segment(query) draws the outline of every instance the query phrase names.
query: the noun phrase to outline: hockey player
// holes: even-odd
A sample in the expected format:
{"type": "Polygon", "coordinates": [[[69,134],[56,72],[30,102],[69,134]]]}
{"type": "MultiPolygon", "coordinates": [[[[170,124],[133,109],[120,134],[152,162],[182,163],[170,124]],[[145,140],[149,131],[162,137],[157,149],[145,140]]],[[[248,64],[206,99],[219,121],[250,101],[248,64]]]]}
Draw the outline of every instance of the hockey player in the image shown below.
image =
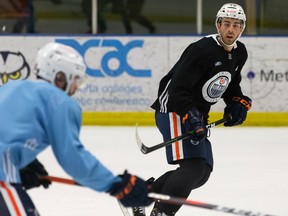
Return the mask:
{"type": "MultiPolygon", "coordinates": [[[[226,104],[224,111],[224,115],[231,114],[232,119],[224,124],[224,126],[234,126],[242,124],[245,121],[247,113],[251,106],[251,99],[243,94],[240,87],[241,77],[241,71],[247,59],[247,51],[244,44],[238,41],[238,40],[245,28],[246,15],[240,5],[230,3],[222,6],[216,16],[216,26],[218,34],[210,35],[203,38],[196,42],[189,45],[185,50],[178,61],[166,76],[164,76],[160,82],[158,97],[152,106],[155,111],[155,118],[157,126],[162,134],[164,142],[194,129],[195,133],[191,135],[190,139],[184,139],[166,147],[166,153],[168,164],[177,164],[178,168],[165,173],[152,184],[152,191],[173,196],[187,198],[192,190],[202,186],[206,183],[213,169],[213,158],[211,144],[207,137],[207,130],[205,126],[208,121],[210,107],[222,98],[223,98],[226,104]]],[[[178,206],[160,202],[156,202],[152,211],[151,216],[174,216],[181,206],[178,206]]],[[[144,208],[134,208],[134,216],[144,215],[144,208]]]]}
{"type": "Polygon", "coordinates": [[[0,94],[0,169],[0,198],[1,216],[20,215],[35,216],[39,214],[25,189],[41,186],[47,188],[51,182],[40,178],[48,174],[40,162],[36,160],[36,156],[50,145],[57,160],[64,170],[82,185],[99,192],[106,192],[119,199],[124,206],[148,205],[152,201],[147,197],[148,191],[146,182],[139,178],[126,172],[122,175],[116,176],[96,158],[84,148],[79,139],[79,133],[81,125],[81,109],[78,103],[71,97],[79,87],[84,80],[86,67],[82,58],[72,47],[56,43],[49,43],[40,49],[36,61],[36,69],[37,81],[25,80],[11,81],[1,87],[0,94]]]}

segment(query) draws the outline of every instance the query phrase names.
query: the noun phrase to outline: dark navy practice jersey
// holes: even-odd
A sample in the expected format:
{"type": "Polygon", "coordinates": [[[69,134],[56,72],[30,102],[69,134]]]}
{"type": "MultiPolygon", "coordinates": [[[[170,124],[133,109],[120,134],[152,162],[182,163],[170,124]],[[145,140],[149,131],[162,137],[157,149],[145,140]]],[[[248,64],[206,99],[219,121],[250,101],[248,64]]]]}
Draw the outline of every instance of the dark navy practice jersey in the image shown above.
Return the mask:
{"type": "Polygon", "coordinates": [[[246,48],[244,44],[238,41],[235,44],[231,52],[227,52],[216,39],[217,35],[216,34],[207,36],[194,43],[190,44],[185,50],[178,61],[165,77],[164,76],[160,82],[158,93],[158,97],[151,107],[157,111],[162,112],[175,112],[181,116],[185,115],[194,105],[207,117],[211,106],[221,99],[222,97],[226,103],[234,96],[242,96],[241,86],[240,88],[241,77],[240,73],[246,61],[248,56],[246,48]]]}

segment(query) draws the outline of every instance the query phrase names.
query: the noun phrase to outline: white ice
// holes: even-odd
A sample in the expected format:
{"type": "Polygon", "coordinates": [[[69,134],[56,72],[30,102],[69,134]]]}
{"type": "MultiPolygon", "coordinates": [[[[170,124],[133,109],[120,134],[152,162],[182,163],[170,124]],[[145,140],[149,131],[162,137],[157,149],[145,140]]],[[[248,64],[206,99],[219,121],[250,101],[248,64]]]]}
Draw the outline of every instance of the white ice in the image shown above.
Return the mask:
{"type": "MultiPolygon", "coordinates": [[[[232,207],[247,211],[257,212],[279,216],[288,216],[288,127],[237,127],[231,128],[217,127],[211,129],[211,141],[213,146],[215,165],[214,170],[208,182],[202,187],[191,192],[189,199],[228,207],[232,207]]],[[[135,127],[119,127],[83,126],[81,132],[81,139],[86,148],[91,152],[116,174],[121,174],[126,168],[130,172],[146,179],[152,176],[156,177],[175,167],[166,164],[165,151],[161,149],[146,155],[140,152],[135,142],[135,127]]],[[[121,211],[115,199],[104,193],[99,193],[83,187],[54,183],[47,189],[38,188],[28,191],[42,216],[122,216],[121,211]]],[[[44,164],[50,175],[70,178],[57,163],[50,148],[39,155],[40,161],[44,164]]],[[[228,216],[233,214],[189,206],[183,206],[176,216],[228,216]]],[[[162,143],[162,138],[156,127],[138,127],[141,139],[147,146],[162,143]]],[[[146,209],[149,216],[152,205],[146,209]]]]}

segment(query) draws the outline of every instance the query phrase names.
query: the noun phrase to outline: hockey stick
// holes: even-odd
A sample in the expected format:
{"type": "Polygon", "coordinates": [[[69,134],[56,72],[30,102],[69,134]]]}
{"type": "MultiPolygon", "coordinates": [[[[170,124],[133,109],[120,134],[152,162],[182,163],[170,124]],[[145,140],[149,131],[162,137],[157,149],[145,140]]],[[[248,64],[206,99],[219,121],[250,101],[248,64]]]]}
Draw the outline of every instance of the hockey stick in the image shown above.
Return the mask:
{"type": "Polygon", "coordinates": [[[175,205],[186,205],[203,208],[211,210],[220,211],[220,212],[229,213],[242,216],[275,216],[275,215],[259,213],[260,212],[255,212],[228,207],[201,202],[190,200],[182,198],[165,195],[161,194],[153,193],[149,193],[149,195],[148,196],[156,201],[159,201],[175,205]]]}
{"type": "Polygon", "coordinates": [[[130,216],[130,214],[127,207],[123,206],[118,199],[117,201],[122,212],[124,216],[130,216]]]}
{"type": "MultiPolygon", "coordinates": [[[[228,207],[212,204],[196,201],[190,200],[183,198],[170,196],[162,194],[154,193],[149,193],[148,196],[152,199],[156,201],[159,201],[175,205],[186,205],[203,208],[211,210],[220,211],[220,212],[229,213],[242,216],[274,216],[276,215],[266,214],[255,212],[228,207]]],[[[62,178],[53,176],[43,176],[40,178],[49,180],[53,182],[68,184],[72,185],[81,186],[80,184],[75,181],[71,179],[62,178]]],[[[128,213],[128,208],[123,206],[119,201],[118,203],[124,216],[130,216],[129,211],[128,213]]]]}
{"type": "Polygon", "coordinates": [[[66,184],[81,186],[80,184],[75,181],[71,179],[69,179],[53,176],[42,176],[39,178],[48,180],[52,182],[56,182],[66,184]]]}
{"type": "MultiPolygon", "coordinates": [[[[177,141],[185,139],[189,137],[191,133],[192,134],[196,132],[193,130],[169,140],[156,145],[149,147],[144,144],[140,138],[137,127],[136,125],[136,141],[139,148],[143,154],[147,154],[154,151],[166,146],[167,146],[177,141]]],[[[228,115],[223,118],[207,125],[205,126],[209,129],[214,127],[218,125],[226,122],[232,119],[232,115],[228,115]]]]}
{"type": "MultiPolygon", "coordinates": [[[[48,181],[54,182],[66,184],[79,186],[83,186],[81,185],[75,181],[71,179],[64,178],[53,176],[42,176],[39,178],[43,179],[50,180],[48,181]]],[[[127,207],[123,206],[119,201],[117,198],[117,203],[118,203],[121,210],[124,216],[130,216],[129,212],[127,207]]]]}

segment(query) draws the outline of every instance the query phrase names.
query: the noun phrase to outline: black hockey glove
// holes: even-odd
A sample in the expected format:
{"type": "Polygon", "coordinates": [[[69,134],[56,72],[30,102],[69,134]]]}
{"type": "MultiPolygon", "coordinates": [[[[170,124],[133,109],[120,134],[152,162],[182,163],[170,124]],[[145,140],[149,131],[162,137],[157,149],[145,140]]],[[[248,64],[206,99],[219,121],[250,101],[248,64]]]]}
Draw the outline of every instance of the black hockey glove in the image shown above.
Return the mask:
{"type": "Polygon", "coordinates": [[[44,188],[48,188],[51,183],[51,181],[45,179],[41,179],[40,176],[47,176],[48,174],[43,165],[36,159],[33,161],[25,167],[20,170],[20,176],[22,184],[22,187],[26,190],[36,187],[38,187],[42,185],[44,188]]]}
{"type": "Polygon", "coordinates": [[[227,102],[227,105],[224,110],[224,116],[228,114],[229,114],[233,117],[232,118],[231,120],[224,123],[224,126],[228,126],[228,127],[232,126],[241,125],[246,119],[247,115],[247,111],[251,109],[252,104],[252,100],[249,97],[245,96],[240,97],[236,96],[234,96],[228,104],[227,102]]]}
{"type": "Polygon", "coordinates": [[[115,196],[124,206],[129,207],[146,206],[150,205],[153,201],[148,196],[149,190],[146,182],[137,176],[131,175],[126,171],[125,171],[123,175],[119,175],[123,180],[124,181],[114,184],[112,187],[108,192],[113,196],[115,196]]]}
{"type": "Polygon", "coordinates": [[[208,129],[206,127],[203,121],[203,117],[196,107],[193,107],[191,110],[182,117],[182,122],[185,127],[187,131],[187,132],[191,132],[190,134],[191,140],[192,140],[194,144],[198,144],[198,142],[206,138],[207,136],[208,129]]]}

